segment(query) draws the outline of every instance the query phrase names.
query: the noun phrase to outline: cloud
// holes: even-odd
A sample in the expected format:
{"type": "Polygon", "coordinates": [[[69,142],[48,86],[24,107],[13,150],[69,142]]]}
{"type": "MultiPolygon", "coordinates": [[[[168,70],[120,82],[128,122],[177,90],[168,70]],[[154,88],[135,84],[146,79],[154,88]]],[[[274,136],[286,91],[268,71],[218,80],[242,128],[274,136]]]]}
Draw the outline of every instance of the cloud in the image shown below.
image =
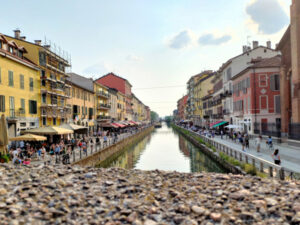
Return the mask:
{"type": "Polygon", "coordinates": [[[104,74],[108,72],[111,71],[110,68],[110,67],[107,63],[101,62],[97,62],[99,63],[96,63],[90,66],[86,67],[83,71],[84,75],[85,74],[93,75],[104,74]]]}
{"type": "Polygon", "coordinates": [[[170,47],[174,49],[181,49],[187,47],[191,45],[193,41],[193,35],[189,30],[186,30],[182,31],[176,35],[170,40],[168,44],[169,46],[170,47]]]}
{"type": "Polygon", "coordinates": [[[129,61],[138,62],[143,61],[143,58],[138,56],[134,54],[130,54],[125,58],[129,61]]]}
{"type": "Polygon", "coordinates": [[[264,34],[272,34],[276,33],[282,29],[286,25],[289,23],[289,18],[280,4],[278,0],[253,0],[246,8],[246,12],[250,17],[253,22],[258,25],[258,31],[264,34]]]}
{"type": "Polygon", "coordinates": [[[220,45],[227,42],[233,38],[229,35],[224,35],[220,37],[216,37],[212,34],[205,34],[201,36],[200,36],[198,40],[198,43],[201,45],[220,45]]]}

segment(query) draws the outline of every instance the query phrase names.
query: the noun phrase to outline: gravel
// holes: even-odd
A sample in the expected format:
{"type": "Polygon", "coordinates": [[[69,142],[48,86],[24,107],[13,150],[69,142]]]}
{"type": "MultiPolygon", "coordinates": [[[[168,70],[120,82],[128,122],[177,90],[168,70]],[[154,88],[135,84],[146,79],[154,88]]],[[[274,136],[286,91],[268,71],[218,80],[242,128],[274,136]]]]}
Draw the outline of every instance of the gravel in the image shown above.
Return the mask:
{"type": "Polygon", "coordinates": [[[8,165],[0,166],[1,181],[0,186],[0,224],[104,224],[109,225],[126,224],[145,225],[168,224],[176,225],[211,224],[300,224],[300,183],[295,181],[282,181],[241,175],[206,173],[185,173],[158,171],[127,170],[116,168],[103,169],[99,168],[87,168],[64,166],[29,166],[18,168],[8,165]]]}

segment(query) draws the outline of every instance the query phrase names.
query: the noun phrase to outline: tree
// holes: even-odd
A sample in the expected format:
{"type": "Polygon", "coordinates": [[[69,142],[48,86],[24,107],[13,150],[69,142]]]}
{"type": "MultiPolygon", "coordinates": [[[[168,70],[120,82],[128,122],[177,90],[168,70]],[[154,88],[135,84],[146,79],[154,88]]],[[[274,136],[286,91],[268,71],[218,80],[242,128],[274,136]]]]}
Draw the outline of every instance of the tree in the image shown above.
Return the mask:
{"type": "Polygon", "coordinates": [[[173,121],[173,116],[165,116],[165,120],[168,124],[169,123],[173,121]]]}
{"type": "Polygon", "coordinates": [[[159,120],[159,116],[156,112],[152,111],[151,112],[151,121],[158,121],[159,120]]]}

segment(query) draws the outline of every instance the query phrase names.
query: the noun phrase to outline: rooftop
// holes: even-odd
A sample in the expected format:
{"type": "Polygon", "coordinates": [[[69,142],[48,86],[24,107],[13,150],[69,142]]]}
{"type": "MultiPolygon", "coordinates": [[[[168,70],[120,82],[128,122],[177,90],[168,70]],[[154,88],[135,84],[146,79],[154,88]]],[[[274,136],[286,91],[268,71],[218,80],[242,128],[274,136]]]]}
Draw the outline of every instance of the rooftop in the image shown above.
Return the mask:
{"type": "Polygon", "coordinates": [[[87,78],[82,76],[75,73],[69,73],[70,77],[66,79],[69,81],[69,82],[79,87],[91,92],[94,92],[93,81],[91,78],[87,78]]]}

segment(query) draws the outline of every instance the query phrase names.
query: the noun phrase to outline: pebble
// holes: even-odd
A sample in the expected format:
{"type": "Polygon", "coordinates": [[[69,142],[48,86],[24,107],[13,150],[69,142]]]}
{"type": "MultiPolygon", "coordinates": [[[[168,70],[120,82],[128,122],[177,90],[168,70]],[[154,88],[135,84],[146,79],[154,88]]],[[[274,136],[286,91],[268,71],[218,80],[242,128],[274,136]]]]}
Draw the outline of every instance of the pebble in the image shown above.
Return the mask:
{"type": "Polygon", "coordinates": [[[158,171],[127,170],[116,168],[105,169],[101,168],[87,168],[75,166],[43,166],[42,168],[31,166],[16,168],[6,164],[3,167],[0,163],[1,178],[0,189],[0,218],[1,224],[96,224],[119,225],[123,224],[146,225],[161,225],[172,224],[176,225],[221,224],[300,224],[300,185],[299,181],[274,181],[270,179],[260,179],[250,176],[209,173],[185,173],[158,171]]]}

